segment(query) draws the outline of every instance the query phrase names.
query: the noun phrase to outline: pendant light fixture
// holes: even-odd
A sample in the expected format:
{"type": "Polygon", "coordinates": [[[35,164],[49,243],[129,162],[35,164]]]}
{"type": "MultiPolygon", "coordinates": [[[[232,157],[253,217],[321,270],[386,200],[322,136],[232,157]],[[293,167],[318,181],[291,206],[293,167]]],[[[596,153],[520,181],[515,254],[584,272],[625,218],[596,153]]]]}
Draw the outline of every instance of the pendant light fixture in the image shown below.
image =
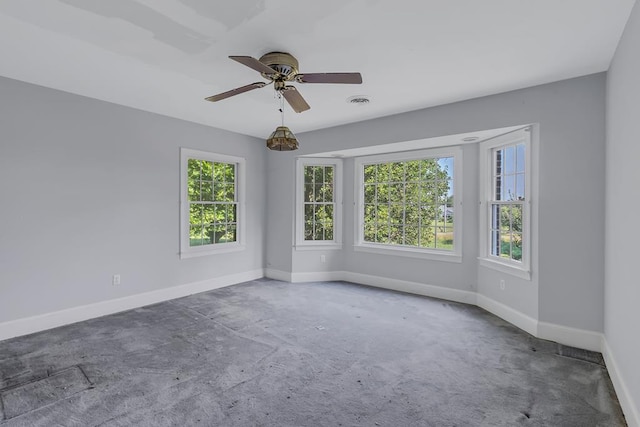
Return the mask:
{"type": "Polygon", "coordinates": [[[266,141],[266,144],[269,149],[277,151],[290,151],[298,149],[299,145],[295,136],[291,130],[284,125],[284,99],[281,92],[277,91],[278,97],[280,101],[281,125],[276,128],[271,134],[266,141]]]}

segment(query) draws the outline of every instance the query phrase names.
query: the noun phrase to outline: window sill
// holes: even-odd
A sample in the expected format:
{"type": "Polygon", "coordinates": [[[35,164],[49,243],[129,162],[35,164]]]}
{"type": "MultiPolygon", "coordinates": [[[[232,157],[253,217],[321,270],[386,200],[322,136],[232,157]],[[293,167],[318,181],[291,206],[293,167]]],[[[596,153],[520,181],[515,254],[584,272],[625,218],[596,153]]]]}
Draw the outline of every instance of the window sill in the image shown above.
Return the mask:
{"type": "Polygon", "coordinates": [[[515,266],[495,260],[488,258],[478,258],[479,264],[481,266],[502,272],[502,273],[509,274],[528,281],[531,281],[531,271],[515,266]]]}
{"type": "Polygon", "coordinates": [[[322,243],[300,243],[294,246],[296,251],[303,251],[324,250],[342,250],[342,243],[336,243],[324,242],[322,243]]]}
{"type": "Polygon", "coordinates": [[[461,263],[462,261],[462,256],[458,253],[453,252],[449,253],[441,251],[429,251],[403,247],[393,247],[393,248],[380,245],[367,244],[353,245],[353,247],[355,252],[363,252],[405,257],[426,259],[431,260],[448,262],[461,263]]]}
{"type": "Polygon", "coordinates": [[[223,244],[223,247],[209,248],[200,248],[200,250],[193,249],[185,252],[180,252],[179,255],[180,259],[184,259],[227,253],[237,252],[245,250],[247,248],[243,245],[237,244],[223,244]]]}

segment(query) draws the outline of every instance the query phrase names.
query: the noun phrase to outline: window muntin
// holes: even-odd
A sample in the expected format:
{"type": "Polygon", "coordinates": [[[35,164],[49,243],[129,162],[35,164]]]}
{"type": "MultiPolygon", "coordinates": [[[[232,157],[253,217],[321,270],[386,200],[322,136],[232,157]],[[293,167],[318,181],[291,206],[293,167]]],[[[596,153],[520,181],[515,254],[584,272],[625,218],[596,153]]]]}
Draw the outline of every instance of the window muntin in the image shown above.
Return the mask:
{"type": "Polygon", "coordinates": [[[303,191],[304,231],[304,241],[334,241],[335,205],[334,191],[335,185],[335,165],[303,165],[304,182],[303,191]]]}
{"type": "Polygon", "coordinates": [[[358,195],[356,241],[354,250],[461,262],[461,231],[462,227],[461,192],[462,151],[460,146],[355,158],[358,195]]]}
{"type": "Polygon", "coordinates": [[[188,162],[189,231],[189,246],[200,246],[233,242],[237,242],[237,210],[238,206],[236,194],[236,164],[231,163],[219,162],[190,158],[188,162]]]}
{"type": "Polygon", "coordinates": [[[524,143],[519,143],[492,149],[492,198],[490,206],[490,255],[516,262],[522,262],[523,227],[523,212],[526,201],[526,171],[525,160],[526,148],[524,143]]]}
{"type": "Polygon", "coordinates": [[[245,160],[238,157],[218,154],[185,148],[181,148],[180,245],[180,257],[185,258],[244,249],[244,188],[245,160]]]}

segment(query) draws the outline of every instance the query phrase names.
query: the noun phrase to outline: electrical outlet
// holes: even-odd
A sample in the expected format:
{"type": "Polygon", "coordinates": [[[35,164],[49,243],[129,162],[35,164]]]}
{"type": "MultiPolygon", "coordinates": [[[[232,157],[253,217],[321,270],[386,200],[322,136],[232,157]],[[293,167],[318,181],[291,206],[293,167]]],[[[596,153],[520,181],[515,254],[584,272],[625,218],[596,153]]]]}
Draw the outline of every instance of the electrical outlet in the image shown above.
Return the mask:
{"type": "Polygon", "coordinates": [[[325,263],[326,261],[326,256],[324,254],[320,255],[320,257],[321,263],[325,263]]]}
{"type": "Polygon", "coordinates": [[[505,281],[506,280],[502,279],[500,281],[500,288],[501,290],[505,290],[505,281]]]}
{"type": "Polygon", "coordinates": [[[121,281],[121,278],[119,274],[114,274],[112,278],[112,285],[120,285],[121,281]]]}

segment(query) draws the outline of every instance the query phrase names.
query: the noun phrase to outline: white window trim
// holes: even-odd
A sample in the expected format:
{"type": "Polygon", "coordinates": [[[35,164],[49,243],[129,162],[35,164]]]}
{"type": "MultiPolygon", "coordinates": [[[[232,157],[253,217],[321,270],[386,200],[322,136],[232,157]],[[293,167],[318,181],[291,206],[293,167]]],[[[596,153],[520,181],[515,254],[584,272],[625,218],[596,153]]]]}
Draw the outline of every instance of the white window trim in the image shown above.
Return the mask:
{"type": "Polygon", "coordinates": [[[441,261],[461,263],[462,259],[463,191],[462,183],[463,159],[462,149],[459,145],[446,147],[406,152],[401,152],[359,157],[355,158],[355,187],[354,191],[355,197],[355,220],[354,251],[418,258],[441,261]],[[454,189],[454,205],[456,209],[454,216],[454,251],[449,251],[434,249],[378,244],[364,241],[364,195],[363,186],[364,164],[411,160],[413,159],[454,157],[454,165],[453,185],[454,189]]]}
{"type": "Polygon", "coordinates": [[[181,259],[239,251],[245,250],[245,188],[245,166],[246,162],[244,158],[190,149],[182,147],[180,151],[180,197],[179,201],[180,211],[180,250],[179,255],[181,259]],[[237,214],[236,242],[222,243],[191,247],[189,243],[189,218],[188,181],[188,159],[194,159],[237,164],[235,182],[236,186],[237,214]]]}
{"type": "Polygon", "coordinates": [[[342,174],[342,159],[298,157],[296,163],[296,215],[295,250],[329,250],[342,248],[342,210],[343,202],[342,189],[343,185],[342,174]],[[304,240],[304,202],[303,198],[304,190],[304,166],[334,166],[334,172],[334,236],[334,240],[312,241],[304,240]]]}
{"type": "Polygon", "coordinates": [[[533,196],[532,177],[532,159],[533,155],[532,144],[534,126],[526,127],[488,140],[481,143],[479,156],[480,162],[479,168],[480,172],[479,242],[480,246],[478,261],[481,266],[489,268],[527,280],[531,280],[532,225],[531,209],[533,196]],[[489,247],[490,221],[490,213],[492,197],[493,158],[492,153],[494,149],[521,143],[525,143],[525,202],[523,206],[523,234],[522,263],[491,255],[489,247]]]}

